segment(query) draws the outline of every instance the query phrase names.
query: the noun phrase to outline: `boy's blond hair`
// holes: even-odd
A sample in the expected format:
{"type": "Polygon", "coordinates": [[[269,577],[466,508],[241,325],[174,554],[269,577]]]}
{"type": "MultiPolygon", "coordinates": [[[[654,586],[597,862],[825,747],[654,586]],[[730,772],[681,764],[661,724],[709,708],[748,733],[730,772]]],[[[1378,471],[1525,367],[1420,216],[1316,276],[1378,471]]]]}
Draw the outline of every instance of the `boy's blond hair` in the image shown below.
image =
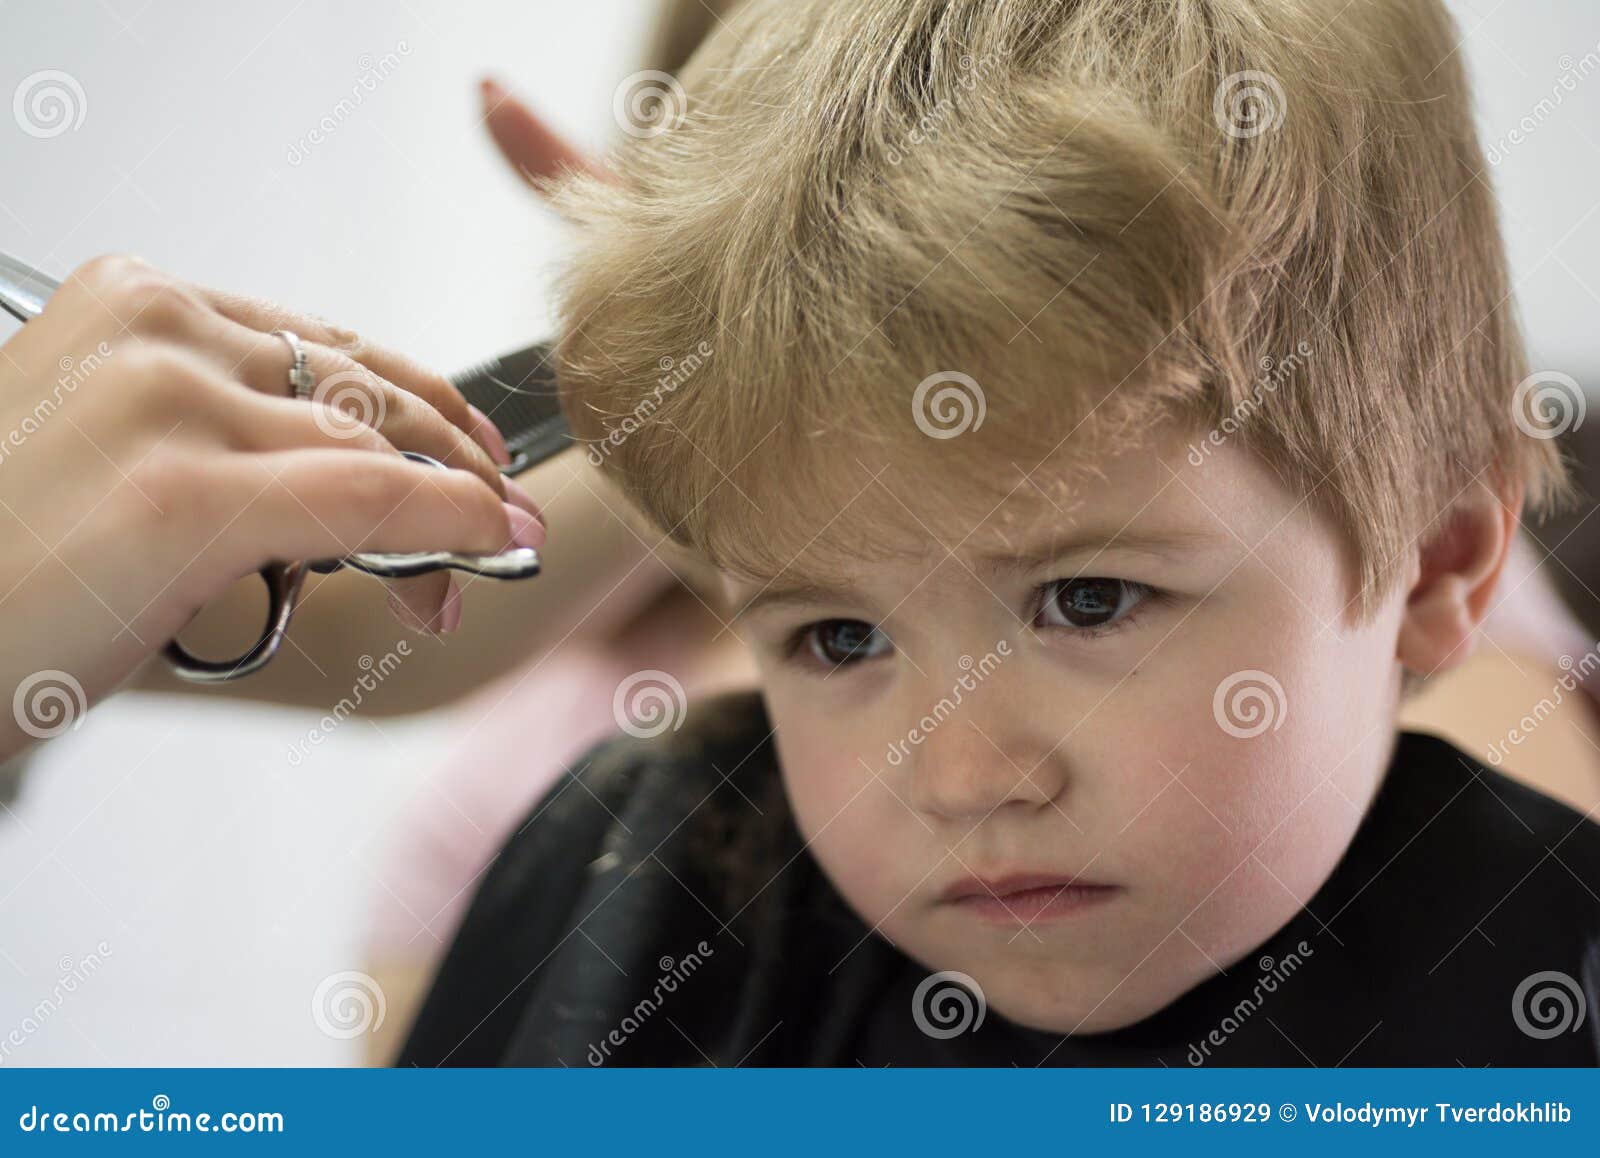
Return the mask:
{"type": "Polygon", "coordinates": [[[1257,453],[1347,533],[1368,608],[1405,554],[1478,478],[1539,508],[1565,492],[1563,464],[1529,392],[1507,269],[1452,20],[1434,0],[754,0],[710,36],[646,128],[635,128],[615,157],[615,181],[580,180],[563,191],[581,238],[564,296],[562,371],[568,417],[592,456],[661,529],[724,568],[759,576],[780,572],[801,548],[835,547],[842,562],[936,532],[951,547],[1006,495],[1173,419],[1184,424],[1195,463],[1230,438],[1257,453]]]}

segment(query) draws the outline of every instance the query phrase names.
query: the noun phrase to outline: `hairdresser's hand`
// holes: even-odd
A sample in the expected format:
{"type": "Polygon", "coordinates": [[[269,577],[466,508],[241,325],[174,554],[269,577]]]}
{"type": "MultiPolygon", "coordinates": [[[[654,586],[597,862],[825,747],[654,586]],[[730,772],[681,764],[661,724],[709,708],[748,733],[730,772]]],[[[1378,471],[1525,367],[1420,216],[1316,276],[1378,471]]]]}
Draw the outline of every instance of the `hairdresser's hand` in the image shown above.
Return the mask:
{"type": "Polygon", "coordinates": [[[480,84],[480,94],[485,125],[503,157],[535,188],[567,169],[598,174],[605,173],[602,168],[552,129],[524,103],[494,80],[485,78],[480,84]]]}
{"type": "MultiPolygon", "coordinates": [[[[91,702],[114,687],[231,582],[273,560],[338,557],[358,550],[498,552],[512,540],[536,546],[544,535],[530,500],[505,485],[492,459],[505,456],[501,439],[443,378],[333,326],[259,302],[184,284],[132,258],[99,258],[74,271],[38,318],[0,347],[0,694],[16,710],[0,712],[0,758],[53,728],[27,707],[49,685],[91,702]],[[289,397],[290,350],[276,329],[298,333],[319,386],[311,401],[289,397]],[[456,469],[440,472],[404,459],[397,448],[421,451],[456,469]]],[[[406,580],[404,590],[422,618],[448,628],[455,612],[445,604],[448,574],[406,580]]]]}

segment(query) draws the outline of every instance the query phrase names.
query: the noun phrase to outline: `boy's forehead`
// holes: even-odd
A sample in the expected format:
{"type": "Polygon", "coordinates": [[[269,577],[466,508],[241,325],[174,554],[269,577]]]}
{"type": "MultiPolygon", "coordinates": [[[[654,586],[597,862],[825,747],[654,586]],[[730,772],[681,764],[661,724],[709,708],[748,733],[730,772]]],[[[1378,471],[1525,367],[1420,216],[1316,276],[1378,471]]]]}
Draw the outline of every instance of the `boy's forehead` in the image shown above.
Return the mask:
{"type": "Polygon", "coordinates": [[[1078,545],[1117,541],[1135,545],[1178,544],[1202,530],[1192,526],[1193,493],[1178,477],[1183,455],[1162,441],[1095,456],[1056,455],[1034,466],[1003,459],[977,467],[972,463],[953,464],[941,486],[937,470],[905,471],[890,463],[869,471],[862,462],[844,497],[811,502],[794,495],[798,517],[783,515],[767,520],[762,565],[724,568],[732,590],[749,595],[761,589],[851,588],[892,567],[927,575],[944,566],[983,572],[1031,566],[1078,545]]]}

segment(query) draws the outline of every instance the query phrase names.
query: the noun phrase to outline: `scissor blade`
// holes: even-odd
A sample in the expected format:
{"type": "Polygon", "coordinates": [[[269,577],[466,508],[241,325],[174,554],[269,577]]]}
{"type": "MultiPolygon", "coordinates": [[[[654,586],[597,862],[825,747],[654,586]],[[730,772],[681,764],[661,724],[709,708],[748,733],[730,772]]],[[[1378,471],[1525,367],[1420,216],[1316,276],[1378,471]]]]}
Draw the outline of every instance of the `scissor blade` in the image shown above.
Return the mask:
{"type": "Polygon", "coordinates": [[[27,322],[41,313],[46,302],[59,288],[61,283],[0,250],[0,308],[20,321],[27,322]]]}

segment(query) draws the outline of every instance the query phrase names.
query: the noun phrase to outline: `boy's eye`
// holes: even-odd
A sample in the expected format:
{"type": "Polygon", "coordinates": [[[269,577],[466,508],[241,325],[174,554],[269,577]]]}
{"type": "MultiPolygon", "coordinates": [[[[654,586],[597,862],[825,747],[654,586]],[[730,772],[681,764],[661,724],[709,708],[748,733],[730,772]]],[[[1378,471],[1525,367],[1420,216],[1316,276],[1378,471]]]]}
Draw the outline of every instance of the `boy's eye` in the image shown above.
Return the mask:
{"type": "Polygon", "coordinates": [[[1121,619],[1148,596],[1150,589],[1142,584],[1114,578],[1083,578],[1055,581],[1046,585],[1040,616],[1045,626],[1063,626],[1086,630],[1109,627],[1121,619]]]}
{"type": "Polygon", "coordinates": [[[843,619],[832,619],[813,624],[803,630],[804,641],[816,659],[831,666],[841,666],[880,654],[889,643],[887,636],[879,629],[862,621],[843,619]]]}

